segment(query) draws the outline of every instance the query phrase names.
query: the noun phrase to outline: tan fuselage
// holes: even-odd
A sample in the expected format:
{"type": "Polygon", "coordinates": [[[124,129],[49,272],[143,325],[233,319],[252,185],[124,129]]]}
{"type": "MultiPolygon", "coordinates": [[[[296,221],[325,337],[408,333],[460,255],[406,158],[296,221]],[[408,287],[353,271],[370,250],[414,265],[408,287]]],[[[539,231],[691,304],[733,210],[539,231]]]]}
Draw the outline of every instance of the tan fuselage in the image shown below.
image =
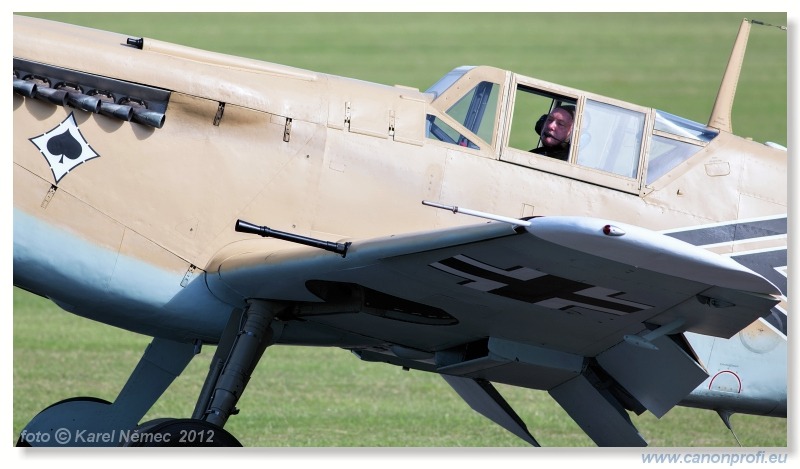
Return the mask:
{"type": "MultiPolygon", "coordinates": [[[[423,199],[514,217],[560,214],[604,217],[661,231],[786,213],[785,153],[723,132],[688,161],[650,185],[633,181],[634,190],[610,189],[619,178],[557,162],[561,166],[511,163],[528,157],[502,145],[503,138],[475,150],[425,138],[426,114],[443,114],[459,93],[434,102],[432,95],[408,88],[379,85],[146,40],[143,51],[126,45],[127,36],[43,22],[30,18],[14,17],[14,57],[171,91],[163,128],[153,128],[14,94],[14,207],[19,211],[108,251],[174,273],[178,280],[216,269],[232,245],[240,252],[247,243],[279,249],[287,242],[273,239],[256,239],[233,230],[237,218],[285,231],[326,240],[361,239],[477,222],[473,219],[422,206],[423,199]],[[30,140],[63,122],[70,112],[97,157],[74,168],[56,183],[46,158],[30,140]],[[59,46],[69,38],[71,54],[63,54],[59,46]]],[[[785,242],[785,238],[751,241],[745,249],[772,248],[785,242]]],[[[724,255],[743,248],[741,244],[728,243],[712,248],[724,255]]],[[[511,78],[510,73],[487,68],[484,74],[511,78]]],[[[501,136],[504,123],[499,123],[494,133],[501,136]]],[[[116,273],[109,271],[107,281],[113,283],[116,273]]],[[[578,90],[568,90],[575,95],[592,95],[578,90]]]]}

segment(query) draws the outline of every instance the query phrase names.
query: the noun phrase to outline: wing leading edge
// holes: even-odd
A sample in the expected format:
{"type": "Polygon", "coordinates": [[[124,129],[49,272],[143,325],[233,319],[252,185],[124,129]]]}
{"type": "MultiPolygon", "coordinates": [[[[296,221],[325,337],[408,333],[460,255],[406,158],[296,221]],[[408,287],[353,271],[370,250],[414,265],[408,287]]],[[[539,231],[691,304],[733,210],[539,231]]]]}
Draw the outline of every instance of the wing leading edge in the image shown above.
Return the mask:
{"type": "Polygon", "coordinates": [[[230,247],[209,270],[209,288],[225,298],[262,298],[294,304],[293,314],[279,319],[285,322],[338,331],[365,338],[361,347],[350,339],[341,345],[364,359],[444,374],[461,396],[468,389],[470,406],[529,442],[536,444],[519,418],[488,383],[496,382],[548,391],[598,445],[635,446],[646,444],[628,418],[626,409],[639,414],[648,409],[659,418],[709,376],[681,334],[686,331],[727,338],[769,312],[780,292],[770,282],[734,261],[670,237],[631,225],[584,217],[543,217],[532,219],[528,227],[491,223],[351,242],[346,257],[268,239],[230,247]]]}

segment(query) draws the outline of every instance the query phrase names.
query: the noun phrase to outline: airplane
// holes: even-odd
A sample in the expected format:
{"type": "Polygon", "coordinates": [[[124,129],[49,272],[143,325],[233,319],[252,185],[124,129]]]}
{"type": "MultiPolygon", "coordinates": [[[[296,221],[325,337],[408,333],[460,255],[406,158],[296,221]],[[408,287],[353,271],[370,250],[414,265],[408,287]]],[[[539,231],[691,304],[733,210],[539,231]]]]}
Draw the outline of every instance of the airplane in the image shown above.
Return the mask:
{"type": "Polygon", "coordinates": [[[272,344],[345,348],[362,360],[439,374],[476,411],[535,447],[539,442],[491,383],[548,391],[598,446],[646,446],[627,413],[664,415],[676,405],[714,409],[728,426],[734,412],[786,418],[787,330],[787,219],[786,148],[774,143],[761,144],[733,135],[730,114],[751,20],[744,19],[708,125],[668,113],[486,66],[456,68],[424,92],[403,86],[387,86],[17,15],[14,19],[14,284],[82,317],[154,337],[114,403],[91,398],[66,399],[43,410],[23,429],[17,444],[24,446],[239,446],[237,438],[224,429],[265,350],[272,344]],[[205,344],[217,347],[192,416],[148,422],[139,421],[205,344]],[[547,138],[548,117],[556,107],[574,111],[566,161],[532,153],[531,124],[539,119],[541,140],[547,138]]]}

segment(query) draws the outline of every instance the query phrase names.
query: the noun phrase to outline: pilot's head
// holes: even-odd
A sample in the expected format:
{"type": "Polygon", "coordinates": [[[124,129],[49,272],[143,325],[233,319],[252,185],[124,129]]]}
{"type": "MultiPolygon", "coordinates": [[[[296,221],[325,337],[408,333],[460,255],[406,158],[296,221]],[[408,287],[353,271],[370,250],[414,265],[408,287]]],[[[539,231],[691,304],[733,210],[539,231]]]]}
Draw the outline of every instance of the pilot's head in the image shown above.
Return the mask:
{"type": "Polygon", "coordinates": [[[566,145],[569,141],[572,131],[574,115],[574,106],[568,105],[564,105],[553,109],[547,117],[542,127],[541,134],[541,139],[543,146],[549,147],[553,147],[561,145],[566,145]]]}

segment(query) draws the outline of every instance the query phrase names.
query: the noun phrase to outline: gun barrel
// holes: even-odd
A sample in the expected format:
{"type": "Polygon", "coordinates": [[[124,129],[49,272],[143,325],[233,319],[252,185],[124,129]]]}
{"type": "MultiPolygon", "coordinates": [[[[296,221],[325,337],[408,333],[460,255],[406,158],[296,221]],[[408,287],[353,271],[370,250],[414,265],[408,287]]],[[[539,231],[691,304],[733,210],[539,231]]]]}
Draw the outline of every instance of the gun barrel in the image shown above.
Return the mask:
{"type": "Polygon", "coordinates": [[[351,243],[339,243],[326,241],[294,234],[272,229],[268,227],[256,225],[242,220],[237,220],[234,231],[258,235],[264,237],[270,237],[318,248],[340,254],[345,257],[348,249],[351,243]]]}

